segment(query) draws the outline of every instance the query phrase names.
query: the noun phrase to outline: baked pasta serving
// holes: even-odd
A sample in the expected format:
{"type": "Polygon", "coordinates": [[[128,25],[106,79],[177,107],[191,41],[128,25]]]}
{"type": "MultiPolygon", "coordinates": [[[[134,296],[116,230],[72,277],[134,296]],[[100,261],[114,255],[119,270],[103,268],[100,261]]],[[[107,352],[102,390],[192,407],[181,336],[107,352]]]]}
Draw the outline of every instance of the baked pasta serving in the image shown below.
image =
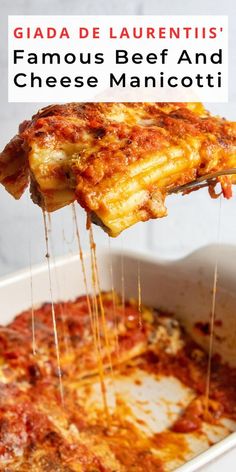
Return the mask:
{"type": "MultiPolygon", "coordinates": [[[[137,222],[166,216],[165,198],[174,186],[189,182],[210,172],[236,167],[236,124],[211,115],[198,103],[70,103],[49,106],[41,110],[29,121],[23,122],[19,128],[19,132],[4,149],[0,156],[0,181],[13,196],[19,199],[30,180],[31,193],[33,201],[49,212],[56,210],[76,200],[90,213],[92,221],[98,223],[112,236],[118,235],[121,231],[137,222]]],[[[222,178],[221,183],[225,196],[230,196],[231,176],[222,178]]]]}
{"type": "MultiPolygon", "coordinates": [[[[75,300],[55,304],[60,354],[60,364],[64,396],[63,403],[59,394],[59,381],[50,303],[46,303],[35,310],[35,348],[32,352],[32,309],[19,314],[8,326],[0,326],[0,472],[170,472],[223,438],[236,429],[236,369],[220,361],[219,355],[215,355],[212,361],[211,386],[207,405],[205,396],[208,356],[184,331],[178,321],[170,315],[148,307],[142,307],[141,314],[137,301],[129,300],[122,304],[121,298],[108,292],[101,295],[107,324],[108,344],[113,369],[110,368],[100,310],[97,322],[99,342],[99,356],[95,345],[86,296],[81,296],[75,300]],[[106,399],[107,411],[104,407],[101,390],[106,399]]],[[[207,336],[206,324],[198,323],[199,336],[207,336]]]]}

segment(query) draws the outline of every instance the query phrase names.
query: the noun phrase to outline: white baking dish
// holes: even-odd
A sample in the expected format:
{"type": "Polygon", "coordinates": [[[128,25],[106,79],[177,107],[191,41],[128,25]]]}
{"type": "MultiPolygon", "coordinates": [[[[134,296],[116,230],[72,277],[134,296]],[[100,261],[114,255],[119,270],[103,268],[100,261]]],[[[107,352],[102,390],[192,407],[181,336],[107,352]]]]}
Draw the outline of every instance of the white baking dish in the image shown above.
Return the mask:
{"type": "MultiPolygon", "coordinates": [[[[221,354],[223,359],[233,365],[236,365],[236,326],[235,322],[236,300],[235,290],[236,282],[235,262],[236,258],[236,247],[232,246],[214,246],[204,247],[184,259],[172,262],[167,262],[155,260],[151,257],[133,253],[98,252],[98,264],[102,290],[111,290],[111,263],[113,269],[115,290],[121,293],[121,267],[124,266],[125,292],[125,297],[137,297],[137,268],[139,263],[140,268],[143,303],[161,308],[174,314],[196,340],[196,331],[192,330],[195,321],[208,321],[211,310],[214,271],[216,262],[218,263],[218,280],[216,304],[216,318],[223,321],[220,331],[221,340],[215,340],[214,349],[221,354]]],[[[50,300],[48,273],[47,264],[32,269],[32,284],[29,270],[20,272],[0,281],[0,296],[1,324],[8,324],[14,316],[31,305],[32,295],[34,305],[50,300]]],[[[189,472],[198,470],[219,472],[224,466],[228,472],[235,471],[236,451],[236,433],[232,433],[224,439],[184,465],[178,468],[179,472],[189,472]]],[[[54,300],[66,300],[73,299],[84,292],[83,278],[79,259],[76,255],[58,260],[52,268],[52,288],[54,300]]],[[[90,257],[88,253],[85,257],[87,274],[90,270],[90,257]]],[[[207,350],[207,340],[202,337],[197,339],[207,350]]]]}

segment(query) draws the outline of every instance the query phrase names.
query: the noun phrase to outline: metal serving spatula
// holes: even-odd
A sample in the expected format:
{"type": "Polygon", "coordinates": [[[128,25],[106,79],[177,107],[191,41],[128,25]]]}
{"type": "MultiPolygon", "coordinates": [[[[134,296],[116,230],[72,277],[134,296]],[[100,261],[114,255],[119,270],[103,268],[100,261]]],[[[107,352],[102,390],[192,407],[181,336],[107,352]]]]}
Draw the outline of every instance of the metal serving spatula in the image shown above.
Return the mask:
{"type": "Polygon", "coordinates": [[[200,188],[206,187],[210,185],[213,185],[217,183],[217,178],[221,176],[230,175],[236,174],[236,168],[230,168],[232,169],[227,169],[223,170],[213,173],[207,174],[198,178],[195,180],[185,184],[174,187],[169,189],[168,193],[170,194],[175,193],[181,193],[187,191],[196,190],[200,188]]]}

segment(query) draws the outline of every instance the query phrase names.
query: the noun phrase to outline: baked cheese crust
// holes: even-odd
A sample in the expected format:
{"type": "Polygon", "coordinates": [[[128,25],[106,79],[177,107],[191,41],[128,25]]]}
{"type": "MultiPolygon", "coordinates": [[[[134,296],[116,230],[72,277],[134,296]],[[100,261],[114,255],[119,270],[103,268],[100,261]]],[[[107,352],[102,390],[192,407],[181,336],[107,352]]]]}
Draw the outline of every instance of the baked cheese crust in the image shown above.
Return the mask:
{"type": "MultiPolygon", "coordinates": [[[[22,123],[18,134],[6,147],[0,156],[0,181],[15,198],[19,198],[30,181],[32,199],[44,209],[50,212],[58,209],[76,200],[91,214],[92,221],[101,224],[111,236],[116,236],[124,229],[140,221],[166,216],[165,196],[172,187],[186,183],[208,173],[236,166],[236,124],[210,115],[200,103],[71,103],[63,105],[52,105],[41,110],[29,121],[22,123]]],[[[223,190],[228,197],[231,177],[222,179],[223,190]]]]}

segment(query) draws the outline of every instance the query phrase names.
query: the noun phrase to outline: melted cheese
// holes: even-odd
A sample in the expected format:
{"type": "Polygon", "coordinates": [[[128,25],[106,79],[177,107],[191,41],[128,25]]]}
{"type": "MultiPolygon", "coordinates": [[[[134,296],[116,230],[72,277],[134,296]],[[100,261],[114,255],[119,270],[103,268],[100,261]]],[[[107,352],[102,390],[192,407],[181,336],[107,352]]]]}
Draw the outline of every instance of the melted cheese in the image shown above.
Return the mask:
{"type": "MultiPolygon", "coordinates": [[[[65,105],[51,106],[39,111],[30,122],[25,123],[21,126],[19,135],[7,146],[0,157],[0,181],[18,199],[30,179],[33,200],[47,211],[53,211],[77,200],[91,215],[93,221],[100,224],[111,236],[115,236],[123,230],[137,222],[165,216],[167,212],[164,203],[166,194],[174,186],[189,182],[199,176],[225,168],[236,167],[236,124],[210,115],[201,104],[187,103],[147,104],[101,103],[81,104],[74,103],[65,105]]],[[[224,188],[230,185],[232,179],[229,176],[224,184],[224,188]]]]}

